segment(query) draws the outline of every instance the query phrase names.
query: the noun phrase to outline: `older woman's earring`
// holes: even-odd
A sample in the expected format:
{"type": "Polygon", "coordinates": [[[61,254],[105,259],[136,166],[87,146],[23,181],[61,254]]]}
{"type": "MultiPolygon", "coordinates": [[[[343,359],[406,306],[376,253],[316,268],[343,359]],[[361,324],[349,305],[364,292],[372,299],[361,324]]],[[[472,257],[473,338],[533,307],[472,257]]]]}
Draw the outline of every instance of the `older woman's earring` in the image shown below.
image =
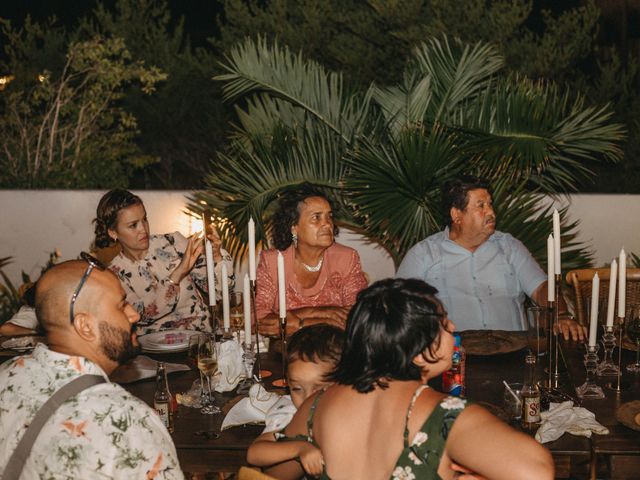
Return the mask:
{"type": "Polygon", "coordinates": [[[298,238],[297,233],[293,232],[292,235],[292,242],[294,246],[294,248],[297,248],[298,244],[298,238]]]}

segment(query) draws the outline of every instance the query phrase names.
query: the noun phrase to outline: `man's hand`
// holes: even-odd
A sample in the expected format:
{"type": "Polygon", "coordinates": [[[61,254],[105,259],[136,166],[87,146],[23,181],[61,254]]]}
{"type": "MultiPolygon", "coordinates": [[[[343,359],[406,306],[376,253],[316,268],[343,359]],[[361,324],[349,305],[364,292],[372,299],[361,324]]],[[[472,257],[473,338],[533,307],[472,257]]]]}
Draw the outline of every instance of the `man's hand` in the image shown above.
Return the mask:
{"type": "Polygon", "coordinates": [[[560,332],[563,336],[566,341],[570,339],[574,341],[585,341],[587,333],[585,327],[581,325],[573,318],[560,315],[558,325],[560,332]]]}

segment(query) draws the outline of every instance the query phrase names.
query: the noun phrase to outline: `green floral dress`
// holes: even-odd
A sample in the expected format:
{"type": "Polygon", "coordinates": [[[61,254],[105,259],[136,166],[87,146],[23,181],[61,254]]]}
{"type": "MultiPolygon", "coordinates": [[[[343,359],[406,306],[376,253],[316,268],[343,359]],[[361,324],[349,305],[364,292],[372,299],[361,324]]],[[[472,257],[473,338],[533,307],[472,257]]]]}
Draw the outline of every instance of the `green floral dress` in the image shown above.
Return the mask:
{"type": "MultiPolygon", "coordinates": [[[[415,392],[410,403],[405,421],[404,438],[404,448],[397,461],[390,480],[441,479],[437,472],[448,435],[456,419],[466,406],[468,401],[457,397],[448,396],[439,403],[409,444],[409,437],[408,422],[417,398],[428,385],[422,385],[415,392]]],[[[283,435],[276,435],[276,440],[305,440],[317,446],[313,438],[313,418],[317,404],[322,395],[321,392],[316,398],[310,410],[309,418],[307,422],[308,432],[307,436],[298,436],[294,438],[288,438],[283,435]]],[[[331,480],[325,471],[319,478],[325,480],[331,480]]]]}

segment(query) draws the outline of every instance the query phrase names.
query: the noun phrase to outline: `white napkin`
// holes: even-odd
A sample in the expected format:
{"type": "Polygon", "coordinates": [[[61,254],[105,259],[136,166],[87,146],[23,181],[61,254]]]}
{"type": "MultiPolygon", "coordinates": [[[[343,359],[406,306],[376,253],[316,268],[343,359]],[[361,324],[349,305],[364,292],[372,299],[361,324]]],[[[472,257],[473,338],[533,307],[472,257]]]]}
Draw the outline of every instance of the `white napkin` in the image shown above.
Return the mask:
{"type": "Polygon", "coordinates": [[[241,347],[236,341],[231,340],[219,343],[218,358],[219,381],[215,388],[215,392],[225,392],[233,390],[241,380],[245,379],[246,377],[243,359],[243,352],[241,347]]]}
{"type": "MultiPolygon", "coordinates": [[[[158,362],[144,355],[139,355],[131,360],[115,369],[110,376],[110,381],[122,384],[132,383],[142,379],[154,377],[156,375],[158,362]]],[[[169,374],[178,371],[187,371],[191,369],[188,366],[183,364],[169,363],[165,363],[166,372],[169,374]]]]}
{"type": "Polygon", "coordinates": [[[595,414],[584,408],[580,407],[574,407],[572,401],[567,401],[560,403],[550,403],[550,410],[541,413],[542,423],[535,435],[536,440],[541,443],[545,443],[556,440],[566,432],[574,435],[591,437],[592,433],[601,434],[608,434],[609,430],[598,422],[595,418],[595,414]]]}
{"type": "Polygon", "coordinates": [[[33,330],[37,330],[38,326],[38,321],[36,317],[35,309],[27,305],[23,305],[7,322],[15,325],[20,327],[27,328],[33,330]]]}
{"type": "Polygon", "coordinates": [[[264,423],[266,415],[270,408],[278,401],[279,397],[276,393],[268,392],[262,384],[254,384],[250,389],[248,397],[242,399],[234,405],[225,417],[222,423],[221,430],[235,426],[247,424],[264,423]]]}
{"type": "Polygon", "coordinates": [[[292,401],[290,395],[282,395],[267,412],[265,418],[265,423],[266,425],[263,433],[279,431],[283,430],[291,421],[297,410],[292,401]]]}

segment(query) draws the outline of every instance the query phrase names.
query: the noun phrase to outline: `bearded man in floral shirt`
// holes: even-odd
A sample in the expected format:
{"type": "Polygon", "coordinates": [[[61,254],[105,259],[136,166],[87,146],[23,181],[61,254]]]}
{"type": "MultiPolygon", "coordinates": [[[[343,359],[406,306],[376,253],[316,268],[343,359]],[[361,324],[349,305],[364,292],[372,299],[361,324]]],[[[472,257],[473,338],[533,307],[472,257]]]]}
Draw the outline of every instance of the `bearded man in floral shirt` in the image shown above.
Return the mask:
{"type": "Polygon", "coordinates": [[[89,257],[90,263],[81,260],[65,262],[47,271],[38,282],[36,294],[36,316],[46,332],[48,347],[40,343],[31,354],[18,357],[0,366],[0,438],[0,473],[4,468],[39,408],[60,388],[83,374],[102,375],[107,382],[90,387],[65,401],[46,422],[34,443],[20,478],[70,478],[159,479],[183,479],[172,440],[157,414],[151,408],[118,385],[108,381],[108,375],[120,364],[138,353],[139,348],[134,327],[140,316],[125,300],[125,292],[115,275],[102,269],[89,257]]]}

